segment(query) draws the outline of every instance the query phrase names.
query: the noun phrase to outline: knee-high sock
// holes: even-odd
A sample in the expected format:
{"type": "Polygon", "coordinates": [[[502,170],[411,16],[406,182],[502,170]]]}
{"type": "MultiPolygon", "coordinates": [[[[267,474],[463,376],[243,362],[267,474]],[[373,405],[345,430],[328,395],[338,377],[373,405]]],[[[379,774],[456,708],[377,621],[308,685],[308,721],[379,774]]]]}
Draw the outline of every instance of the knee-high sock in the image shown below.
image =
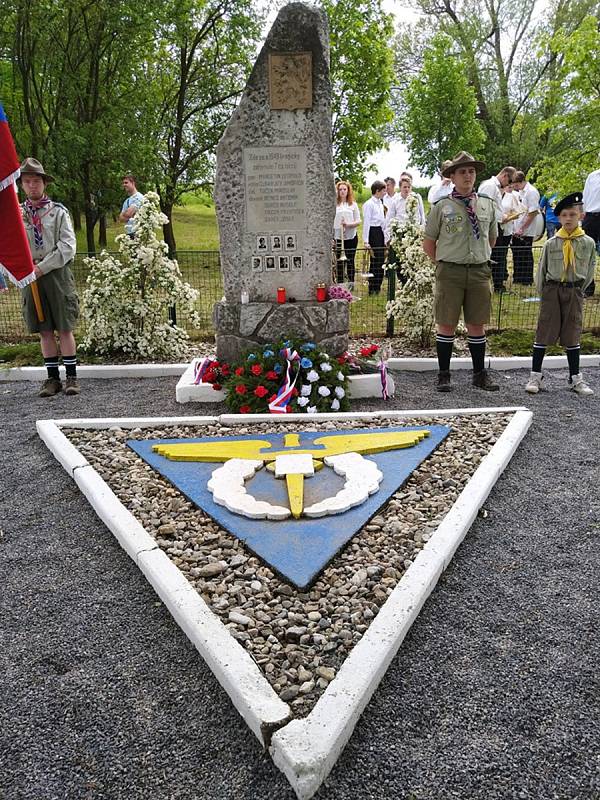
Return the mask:
{"type": "Polygon", "coordinates": [[[541,372],[543,360],[545,355],[546,350],[546,346],[540,344],[534,343],[533,347],[532,358],[532,371],[537,373],[541,372]]]}
{"type": "Polygon", "coordinates": [[[47,370],[48,378],[52,378],[59,379],[59,365],[58,356],[54,356],[52,357],[44,357],[44,362],[47,370]]]}
{"type": "Polygon", "coordinates": [[[481,336],[468,336],[467,340],[472,359],[474,373],[481,372],[484,368],[485,362],[486,338],[484,334],[481,336]]]}
{"type": "Polygon", "coordinates": [[[76,377],[76,368],[77,362],[75,354],[70,356],[63,355],[63,363],[65,367],[67,377],[76,377]]]}
{"type": "Polygon", "coordinates": [[[580,366],[580,345],[575,346],[566,348],[566,352],[568,363],[569,368],[570,378],[574,375],[579,374],[580,366]]]}
{"type": "Polygon", "coordinates": [[[440,371],[448,371],[450,367],[450,363],[454,340],[454,336],[448,336],[437,334],[436,337],[436,346],[439,368],[440,371]]]}

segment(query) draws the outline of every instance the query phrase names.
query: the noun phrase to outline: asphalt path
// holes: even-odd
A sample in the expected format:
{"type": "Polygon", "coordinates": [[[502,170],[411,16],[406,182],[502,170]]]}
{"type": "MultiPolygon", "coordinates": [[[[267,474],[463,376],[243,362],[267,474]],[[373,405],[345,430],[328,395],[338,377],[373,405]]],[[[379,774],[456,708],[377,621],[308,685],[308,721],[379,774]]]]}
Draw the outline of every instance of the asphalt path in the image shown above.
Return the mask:
{"type": "MultiPolygon", "coordinates": [[[[496,373],[502,389],[493,395],[472,388],[466,371],[455,376],[453,394],[434,394],[431,374],[402,373],[394,401],[365,403],[355,409],[527,405],[534,410],[534,424],[485,504],[489,515],[476,521],[424,608],[355,729],[354,735],[316,797],[320,800],[395,800],[600,798],[600,646],[598,641],[600,565],[600,368],[585,370],[596,396],[581,399],[568,389],[564,370],[548,372],[548,391],[534,398],[523,393],[526,371],[496,373]]],[[[175,404],[175,379],[84,381],[81,397],[37,398],[34,383],[0,383],[0,529],[0,799],[5,800],[256,800],[291,800],[294,796],[284,776],[273,766],[210,672],[149,586],[37,435],[34,421],[43,418],[198,414],[224,409],[175,404]]]]}

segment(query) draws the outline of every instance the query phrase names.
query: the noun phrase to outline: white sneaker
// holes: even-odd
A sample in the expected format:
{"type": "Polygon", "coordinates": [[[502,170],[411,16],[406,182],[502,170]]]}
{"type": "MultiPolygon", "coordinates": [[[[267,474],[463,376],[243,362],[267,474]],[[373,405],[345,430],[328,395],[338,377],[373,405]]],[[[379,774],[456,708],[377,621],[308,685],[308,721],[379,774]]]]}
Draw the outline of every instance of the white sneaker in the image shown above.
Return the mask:
{"type": "Polygon", "coordinates": [[[536,394],[542,389],[542,385],[544,378],[542,372],[534,372],[532,371],[528,382],[525,388],[528,393],[532,394],[536,394]]]}
{"type": "Polygon", "coordinates": [[[594,392],[589,385],[585,382],[581,373],[572,376],[571,389],[579,395],[584,396],[593,395],[594,392]]]}

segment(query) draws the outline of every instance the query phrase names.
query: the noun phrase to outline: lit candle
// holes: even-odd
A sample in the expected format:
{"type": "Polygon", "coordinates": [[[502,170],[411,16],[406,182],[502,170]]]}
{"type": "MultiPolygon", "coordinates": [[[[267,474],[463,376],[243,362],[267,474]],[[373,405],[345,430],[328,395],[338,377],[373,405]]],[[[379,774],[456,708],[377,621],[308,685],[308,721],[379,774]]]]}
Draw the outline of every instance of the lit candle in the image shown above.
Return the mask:
{"type": "Polygon", "coordinates": [[[317,285],[316,292],[317,302],[324,302],[326,299],[327,289],[325,284],[322,283],[317,285]]]}
{"type": "Polygon", "coordinates": [[[280,286],[277,290],[277,303],[282,304],[286,303],[286,292],[285,288],[281,287],[280,286]]]}

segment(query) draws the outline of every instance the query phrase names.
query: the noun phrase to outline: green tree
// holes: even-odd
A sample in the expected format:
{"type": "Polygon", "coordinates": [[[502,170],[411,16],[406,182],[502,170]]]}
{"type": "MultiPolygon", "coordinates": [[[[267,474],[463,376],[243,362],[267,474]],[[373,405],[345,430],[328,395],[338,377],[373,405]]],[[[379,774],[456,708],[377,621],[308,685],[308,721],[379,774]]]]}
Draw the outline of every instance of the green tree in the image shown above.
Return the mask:
{"type": "Polygon", "coordinates": [[[461,57],[452,53],[452,43],[447,35],[439,33],[434,36],[424,54],[422,71],[410,81],[404,93],[404,112],[398,124],[409,150],[412,162],[424,173],[434,175],[443,160],[452,156],[463,148],[475,155],[480,154],[485,141],[485,133],[476,118],[477,105],[474,90],[468,83],[461,57]]]}
{"type": "Polygon", "coordinates": [[[539,50],[535,44],[543,36],[552,36],[561,29],[567,36],[576,31],[589,10],[598,8],[598,0],[551,0],[542,12],[538,0],[413,0],[413,6],[424,15],[416,41],[410,42],[405,35],[401,40],[407,51],[399,55],[397,68],[402,72],[404,64],[411,61],[422,46],[422,41],[438,31],[448,34],[463,61],[467,78],[474,91],[477,104],[477,115],[486,136],[483,154],[491,172],[511,163],[526,170],[533,165],[547,146],[548,137],[540,131],[538,123],[541,116],[549,117],[556,112],[555,95],[545,90],[556,69],[557,54],[549,48],[539,50]]]}
{"type": "Polygon", "coordinates": [[[134,150],[135,144],[131,134],[131,111],[136,105],[132,72],[135,65],[132,52],[139,58],[152,38],[152,16],[147,5],[132,11],[124,0],[74,0],[67,4],[54,0],[47,0],[39,5],[20,0],[13,7],[10,30],[4,27],[2,33],[13,39],[13,83],[17,87],[11,99],[17,145],[20,153],[37,156],[58,179],[54,188],[59,197],[68,201],[77,220],[79,207],[83,208],[86,220],[87,248],[92,253],[95,249],[94,226],[118,199],[118,177],[134,150]]]}
{"type": "Polygon", "coordinates": [[[338,176],[358,184],[364,183],[368,155],[386,145],[386,128],[392,118],[391,101],[391,87],[394,82],[393,57],[389,44],[393,34],[392,17],[383,11],[381,0],[322,0],[321,4],[329,17],[331,79],[333,92],[332,113],[332,135],[334,168],[338,176]]]}
{"type": "Polygon", "coordinates": [[[540,122],[541,136],[547,135],[549,145],[543,158],[538,164],[538,181],[544,190],[553,190],[563,195],[582,188],[588,173],[598,168],[600,148],[600,33],[598,19],[589,15],[575,33],[569,34],[559,30],[547,43],[560,65],[550,89],[561,100],[555,104],[561,111],[540,122]]]}
{"type": "Polygon", "coordinates": [[[262,20],[250,0],[173,0],[163,6],[160,24],[157,28],[154,53],[145,69],[139,72],[137,79],[143,89],[141,93],[145,99],[139,110],[139,136],[155,154],[150,175],[160,197],[161,210],[169,220],[162,229],[171,254],[177,250],[171,219],[174,205],[178,203],[184,193],[211,186],[214,176],[215,150],[245,84],[260,33],[262,20]]]}

